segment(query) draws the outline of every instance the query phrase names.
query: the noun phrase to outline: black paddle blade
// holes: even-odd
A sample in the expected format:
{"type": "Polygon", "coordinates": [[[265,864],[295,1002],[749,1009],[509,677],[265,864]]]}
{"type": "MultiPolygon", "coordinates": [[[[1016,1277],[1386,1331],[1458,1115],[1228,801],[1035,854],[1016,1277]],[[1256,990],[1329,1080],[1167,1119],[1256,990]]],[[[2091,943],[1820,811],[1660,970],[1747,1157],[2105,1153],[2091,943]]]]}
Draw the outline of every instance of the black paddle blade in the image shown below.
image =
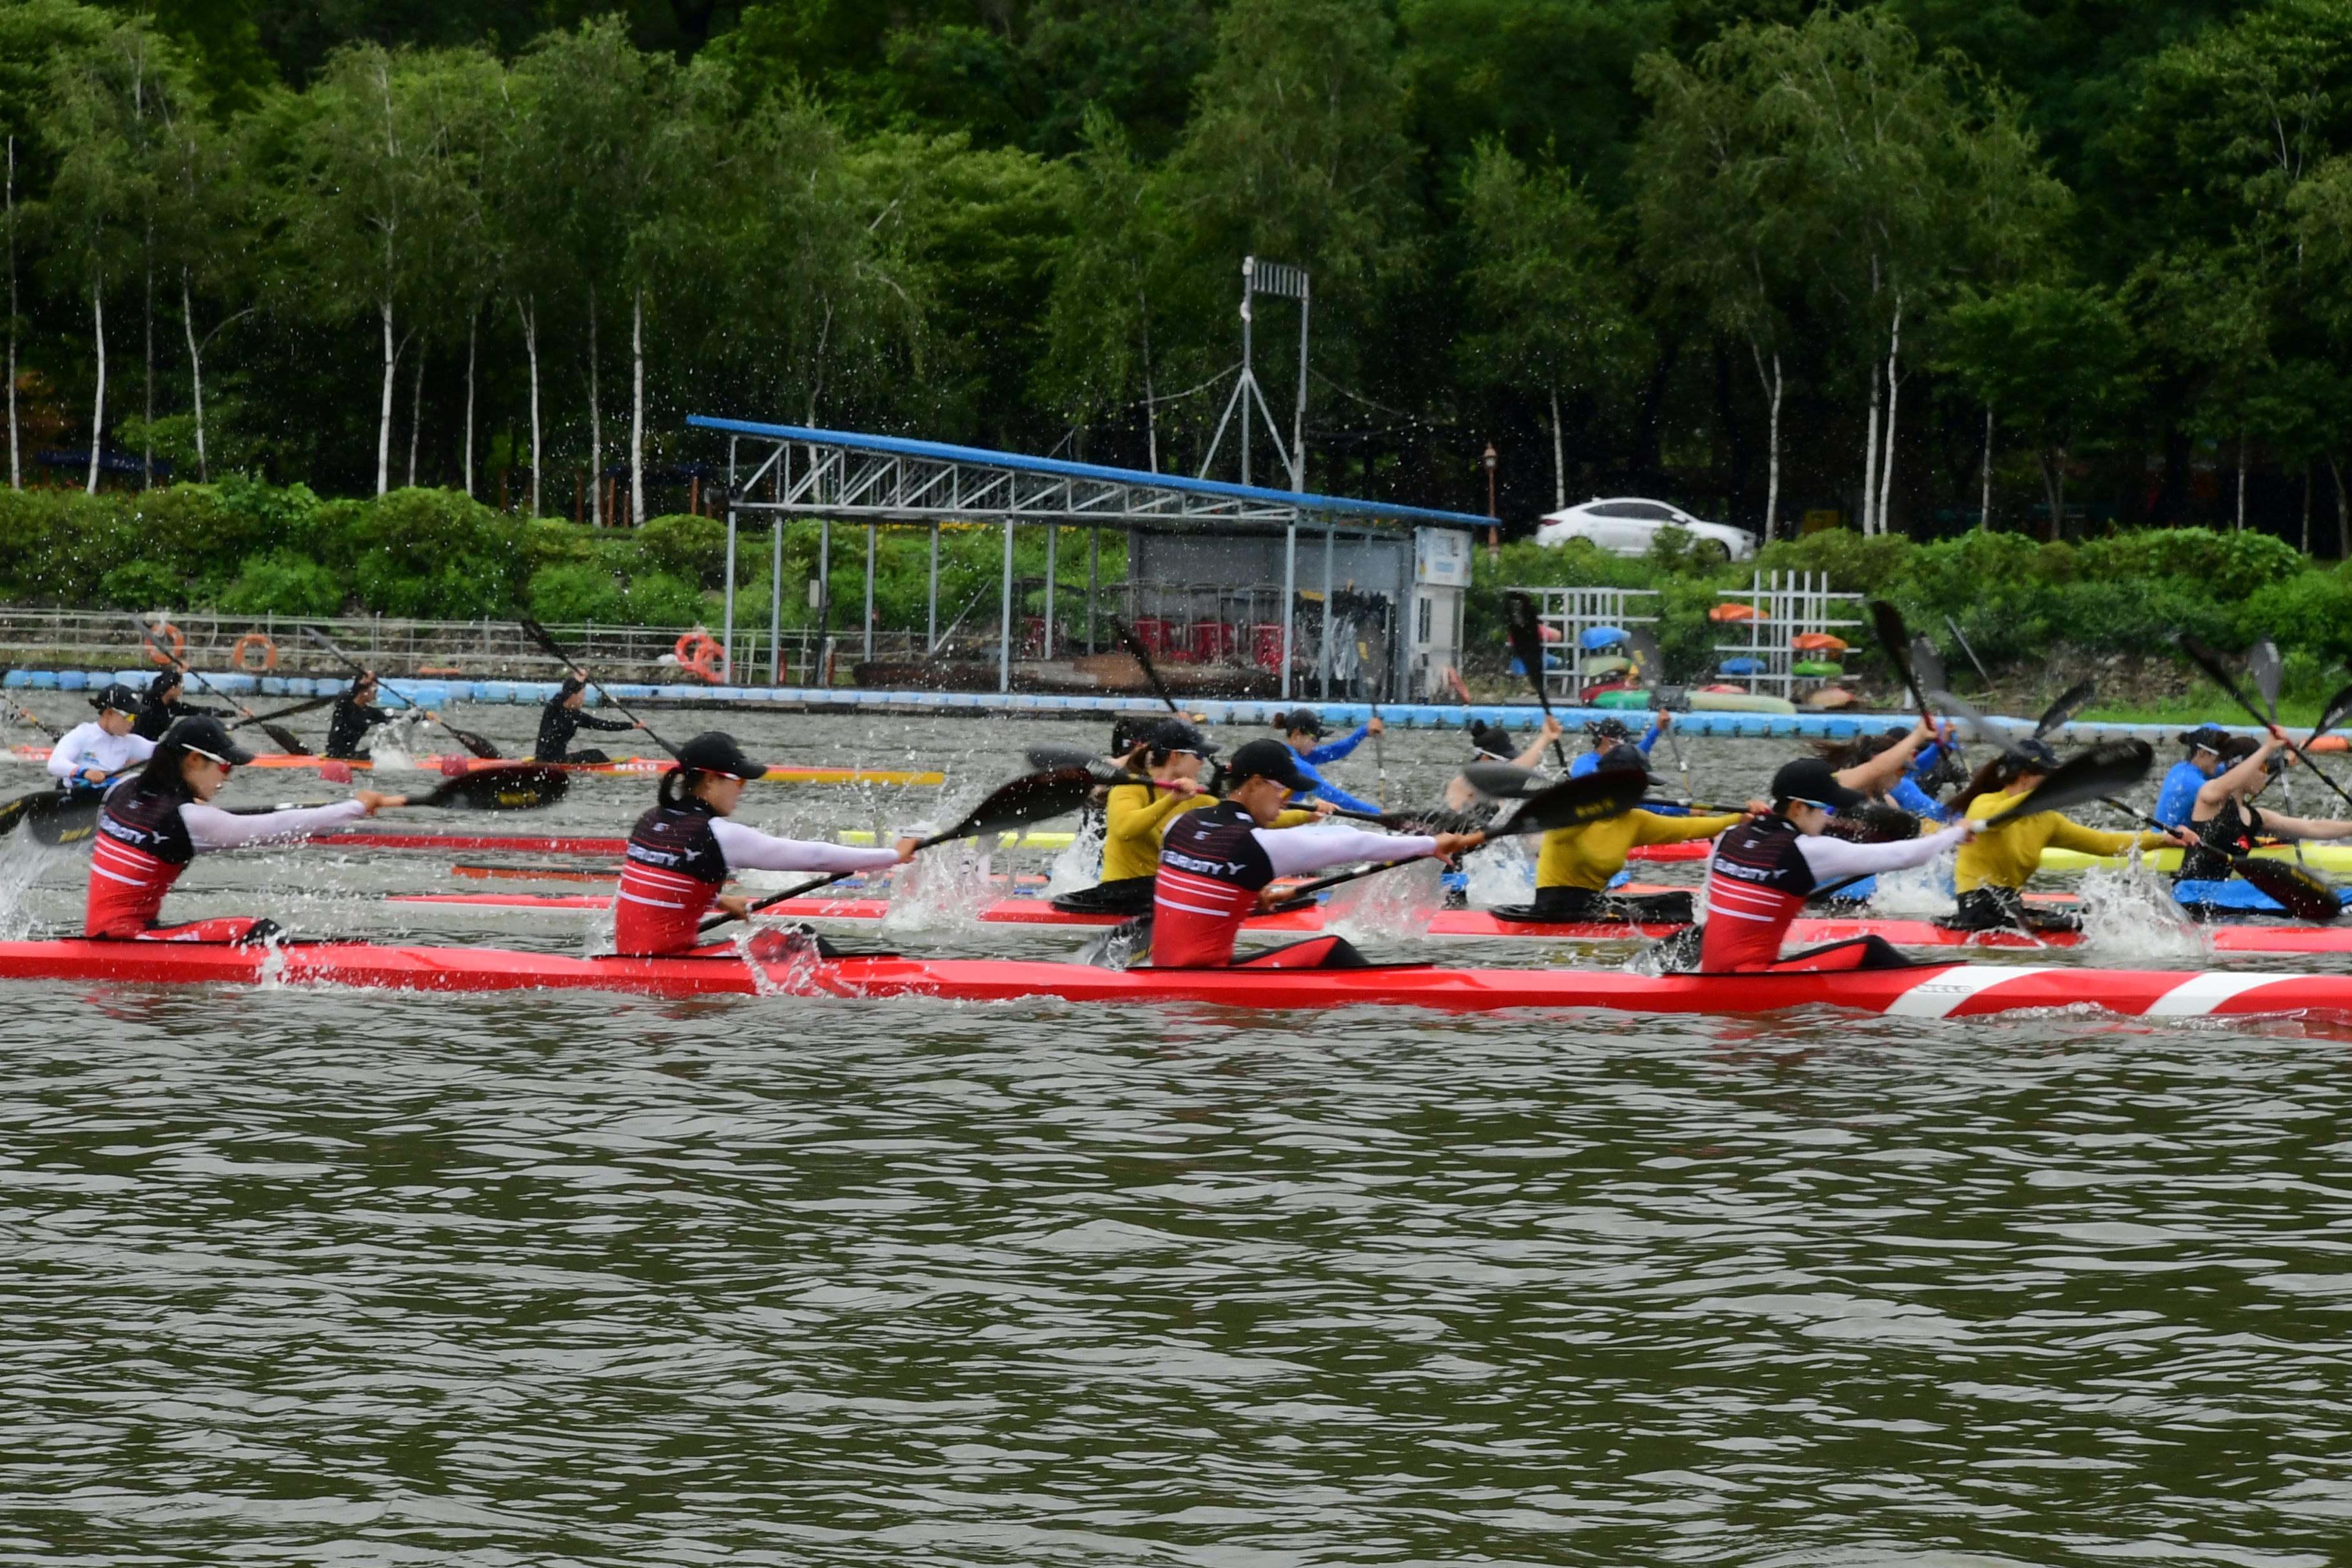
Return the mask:
{"type": "Polygon", "coordinates": [[[2347,716],[2352,716],[2352,686],[2346,686],[2332,696],[2323,709],[2317,723],[2313,731],[2314,740],[2344,723],[2347,716]]]}
{"type": "Polygon", "coordinates": [[[1028,746],[1024,751],[1024,757],[1032,768],[1040,772],[1050,772],[1076,767],[1095,767],[1106,763],[1105,758],[1082,747],[1042,743],[1028,746]]]}
{"type": "Polygon", "coordinates": [[[1130,627],[1122,621],[1113,618],[1111,625],[1115,637],[1120,647],[1135,659],[1153,692],[1170,710],[1181,717],[1182,711],[1171,696],[1145,647],[1130,627]]]}
{"type": "Polygon", "coordinates": [[[1872,600],[1868,607],[1876,638],[1894,669],[1923,715],[1927,716],[1928,705],[1908,656],[1910,637],[1904,617],[1895,606],[1885,600],[1872,600]]]}
{"type": "Polygon", "coordinates": [[[2186,632],[2175,632],[2169,638],[2215,685],[2259,721],[2261,714],[2246,698],[2219,653],[2186,632]]]}
{"type": "Polygon", "coordinates": [[[443,728],[478,759],[499,761],[502,753],[488,740],[474,732],[452,725],[442,720],[443,728]]]}
{"type": "Polygon", "coordinates": [[[1548,697],[1545,679],[1546,661],[1538,614],[1531,596],[1513,591],[1505,595],[1507,634],[1509,648],[1521,666],[1540,698],[1548,697]]]}
{"type": "Polygon", "coordinates": [[[1606,769],[1567,780],[1529,796],[1509,820],[1487,831],[1489,840],[1586,824],[1621,815],[1640,805],[1650,782],[1645,772],[1630,769],[1606,769]]]}
{"type": "Polygon", "coordinates": [[[1937,710],[1967,725],[1977,737],[2013,753],[2013,749],[2004,731],[1991,724],[1984,715],[1965,701],[1945,690],[1937,689],[1929,694],[1932,704],[1937,710]]]}
{"type": "Polygon", "coordinates": [[[283,752],[293,755],[309,754],[309,749],[298,735],[283,726],[263,721],[255,721],[268,736],[283,752]]]}
{"type": "Polygon", "coordinates": [[[2146,741],[2135,740],[2093,745],[2061,764],[2039,785],[2026,794],[2016,805],[1985,822],[1987,830],[2024,816],[2060,810],[2127,790],[2143,780],[2153,766],[2153,750],[2146,741]]]}
{"type": "Polygon", "coordinates": [[[37,804],[58,794],[56,790],[43,790],[23,795],[0,805],[0,837],[11,833],[31,814],[37,804]]]}
{"type": "Polygon", "coordinates": [[[2034,732],[2035,739],[2043,739],[2069,721],[2096,697],[2096,688],[2095,680],[2085,679],[2066,690],[2045,710],[2038,721],[2034,732]]]}
{"type": "Polygon", "coordinates": [[[521,764],[473,770],[447,780],[414,805],[502,812],[539,809],[560,802],[568,791],[571,777],[562,767],[521,764]]]}
{"type": "Polygon", "coordinates": [[[1948,684],[1943,657],[1925,634],[1915,634],[1910,640],[1909,655],[1913,670],[1920,687],[1931,694],[1947,688],[1948,684]]]}
{"type": "Polygon", "coordinates": [[[1073,813],[1083,806],[1099,784],[1092,767],[1080,766],[1043,772],[1016,778],[998,789],[973,808],[959,825],[925,840],[927,846],[994,833],[1073,813]]]}
{"type": "Polygon", "coordinates": [[[69,795],[64,791],[53,791],[36,803],[26,814],[24,830],[29,839],[53,847],[82,845],[94,837],[101,803],[97,796],[86,794],[69,795]]]}
{"type": "Polygon", "coordinates": [[[2263,702],[2268,717],[2275,723],[2278,698],[2283,683],[2283,660],[2274,640],[2265,637],[2255,645],[2248,656],[2248,670],[2263,702]]]}
{"type": "Polygon", "coordinates": [[[1496,762],[1474,762],[1463,767],[1462,775],[1479,794],[1492,799],[1519,799],[1537,792],[1542,777],[1533,770],[1514,763],[1496,762]]]}
{"type": "Polygon", "coordinates": [[[2249,858],[2235,861],[2235,869],[2247,882],[2279,903],[2288,912],[2305,921],[2324,921],[2336,920],[2342,913],[2342,904],[2335,889],[2321,878],[2291,862],[2249,858]]]}

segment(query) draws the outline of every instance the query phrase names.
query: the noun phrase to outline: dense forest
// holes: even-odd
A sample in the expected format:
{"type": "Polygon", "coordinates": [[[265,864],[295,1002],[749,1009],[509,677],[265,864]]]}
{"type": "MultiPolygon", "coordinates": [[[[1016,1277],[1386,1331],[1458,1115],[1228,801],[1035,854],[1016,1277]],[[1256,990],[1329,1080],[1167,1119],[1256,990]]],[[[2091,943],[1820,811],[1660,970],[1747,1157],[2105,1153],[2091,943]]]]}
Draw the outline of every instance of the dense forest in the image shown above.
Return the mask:
{"type": "MultiPolygon", "coordinates": [[[[2327,556],[2352,552],[2352,1],[1898,0],[1868,7],[1690,0],[821,0],[594,7],[510,0],[165,0],[156,7],[0,0],[12,483],[119,488],[241,472],[346,496],[444,484],[520,513],[614,521],[682,510],[715,447],[683,430],[688,412],[807,421],[1185,471],[1198,468],[1237,368],[1242,258],[1305,268],[1313,292],[1304,458],[1308,487],[1484,510],[1483,448],[1498,450],[1502,515],[1517,530],[1564,498],[1647,492],[1783,536],[1824,520],[1927,539],[1979,525],[2077,538],[2144,524],[2257,528],[2327,556]]],[[[1296,395],[1297,303],[1257,298],[1258,369],[1286,422],[1296,395]]]]}

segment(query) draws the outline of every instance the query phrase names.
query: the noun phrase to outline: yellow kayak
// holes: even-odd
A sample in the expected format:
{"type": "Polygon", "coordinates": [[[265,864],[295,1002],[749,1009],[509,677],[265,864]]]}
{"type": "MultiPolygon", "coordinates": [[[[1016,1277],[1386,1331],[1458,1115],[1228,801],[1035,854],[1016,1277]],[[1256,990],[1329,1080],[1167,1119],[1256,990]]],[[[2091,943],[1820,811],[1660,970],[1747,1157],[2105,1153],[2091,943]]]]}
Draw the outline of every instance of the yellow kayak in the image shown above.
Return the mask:
{"type": "MultiPolygon", "coordinates": [[[[2331,872],[2352,872],[2352,843],[2335,841],[2304,845],[2302,863],[2315,869],[2331,872]]],[[[2122,857],[2094,857],[2077,850],[2044,849],[2039,866],[2045,871],[2080,871],[2093,867],[2112,868],[2126,864],[2122,857]]],[[[2177,870],[2182,855],[2177,848],[2144,852],[2141,862],[2149,868],[2167,872],[2177,870]]],[[[2283,845],[2262,847],[2253,852],[2258,858],[2294,861],[2295,855],[2294,847],[2283,845]]]]}

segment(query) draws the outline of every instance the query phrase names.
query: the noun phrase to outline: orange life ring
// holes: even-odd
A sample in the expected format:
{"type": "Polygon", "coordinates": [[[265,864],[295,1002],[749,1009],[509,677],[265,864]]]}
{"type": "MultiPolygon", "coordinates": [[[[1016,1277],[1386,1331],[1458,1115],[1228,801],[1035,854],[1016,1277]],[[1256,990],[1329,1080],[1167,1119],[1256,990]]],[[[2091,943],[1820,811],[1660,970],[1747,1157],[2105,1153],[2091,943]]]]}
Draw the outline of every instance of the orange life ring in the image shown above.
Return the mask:
{"type": "Polygon", "coordinates": [[[166,621],[147,628],[148,635],[144,641],[148,657],[152,663],[164,668],[171,668],[183,664],[186,645],[185,635],[172,623],[166,621]],[[171,645],[168,655],[159,644],[167,641],[171,645]]]}
{"type": "Polygon", "coordinates": [[[232,661],[238,669],[247,673],[265,674],[274,671],[278,663],[278,654],[273,640],[263,633],[248,632],[238,638],[232,647],[232,661]],[[257,666],[248,662],[247,657],[248,650],[257,647],[260,649],[263,660],[257,666]]]}
{"type": "Polygon", "coordinates": [[[674,654],[681,668],[697,675],[709,683],[717,684],[724,680],[725,657],[721,645],[706,632],[698,629],[682,636],[674,647],[674,654]]]}

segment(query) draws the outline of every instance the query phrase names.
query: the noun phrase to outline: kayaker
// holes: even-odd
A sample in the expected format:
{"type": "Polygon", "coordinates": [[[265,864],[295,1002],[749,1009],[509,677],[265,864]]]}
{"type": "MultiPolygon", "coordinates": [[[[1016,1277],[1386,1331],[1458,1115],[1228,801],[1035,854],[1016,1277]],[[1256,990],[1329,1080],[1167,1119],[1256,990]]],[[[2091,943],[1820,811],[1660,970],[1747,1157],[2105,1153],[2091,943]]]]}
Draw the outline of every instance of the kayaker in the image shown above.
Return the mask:
{"type": "MultiPolygon", "coordinates": [[[[1232,966],[1235,940],[1245,919],[1272,900],[1267,889],[1277,878],[1301,875],[1352,861],[1389,862],[1431,855],[1450,857],[1484,843],[1484,835],[1382,836],[1337,825],[1272,827],[1289,796],[1314,787],[1292,746],[1263,739],[1242,745],[1227,765],[1228,799],[1213,807],[1179,814],[1168,828],[1160,851],[1154,907],[1151,963],[1156,969],[1232,966]]],[[[1328,935],[1255,955],[1241,967],[1360,967],[1362,956],[1341,938],[1328,935]]]]}
{"type": "Polygon", "coordinates": [[[155,751],[155,742],[138,737],[133,731],[141,700],[127,687],[114,682],[90,700],[98,716],[69,730],[51,749],[46,770],[68,789],[83,795],[102,792],[116,776],[148,759],[155,751]]]}
{"type": "Polygon", "coordinates": [[[1318,768],[1349,756],[1367,737],[1384,732],[1384,723],[1377,715],[1337,741],[1318,744],[1327,731],[1319,714],[1309,709],[1298,709],[1286,715],[1276,714],[1274,721],[1285,733],[1285,742],[1299,762],[1296,771],[1308,782],[1300,787],[1301,797],[1313,796],[1344,809],[1376,813],[1381,809],[1377,804],[1360,799],[1322,777],[1318,768]]]}
{"type": "MultiPolygon", "coordinates": [[[[640,816],[631,832],[614,905],[614,951],[620,955],[646,956],[688,952],[697,949],[699,921],[716,907],[744,918],[751,900],[720,893],[731,871],[741,869],[828,872],[879,869],[907,861],[921,841],[904,837],[892,847],[869,849],[774,837],[727,820],[739,805],[746,782],[764,776],[766,765],[747,758],[731,734],[714,731],[696,736],[678,749],[677,768],[661,775],[656,805],[640,816]]],[[[708,951],[732,952],[733,943],[722,942],[708,951]]]]}
{"type": "Polygon", "coordinates": [[[2152,816],[2168,829],[2190,822],[2200,790],[2223,769],[2222,749],[2231,735],[2217,725],[2207,724],[2179,734],[2177,738],[2186,750],[2185,757],[2167,771],[2152,816]]]}
{"type": "Polygon", "coordinates": [[[2259,741],[2247,735],[2229,734],[2219,742],[2216,754],[2223,769],[2198,789],[2183,835],[2190,841],[2172,886],[2175,899],[2200,919],[2250,912],[2282,912],[2275,900],[2235,876],[2228,851],[2248,852],[2263,840],[2328,840],[2352,837],[2352,821],[2299,818],[2256,807],[2254,801],[2280,768],[2292,763],[2284,736],[2275,731],[2259,741]]]}
{"type": "Polygon", "coordinates": [[[1612,716],[1591,721],[1584,727],[1590,749],[1570,761],[1569,773],[1570,777],[1587,776],[1596,770],[1602,755],[1620,746],[1630,744],[1646,759],[1672,719],[1663,709],[1653,712],[1651,723],[1637,740],[1624,721],[1612,716]]]}
{"type": "MultiPolygon", "coordinates": [[[[1139,764],[1155,783],[1115,785],[1107,801],[1101,880],[1097,886],[1055,899],[1052,906],[1061,912],[1137,915],[1151,909],[1162,840],[1169,824],[1179,815],[1219,804],[1203,777],[1218,750],[1190,721],[1171,718],[1160,721],[1130,759],[1130,766],[1139,764]]],[[[1336,808],[1320,802],[1315,810],[1285,809],[1271,826],[1282,829],[1315,822],[1336,808]]]]}
{"type": "MultiPolygon", "coordinates": [[[[2069,849],[2095,856],[2117,856],[2135,848],[2157,848],[2181,843],[2189,837],[2161,833],[2105,831],[2086,827],[2055,812],[2037,812],[1983,831],[1958,851],[1955,869],[1957,910],[1937,922],[1950,930],[1976,931],[2012,928],[2031,932],[2069,932],[2082,930],[2079,915],[2027,907],[2023,894],[2045,848],[2069,849]]],[[[1956,800],[1967,819],[1979,822],[2011,809],[2023,794],[2042,784],[2060,763],[2046,743],[2027,738],[2012,742],[2011,750],[1983,765],[1968,791],[1956,800]]]]}
{"type": "MultiPolygon", "coordinates": [[[[1498,725],[1474,726],[1470,733],[1471,763],[1499,762],[1528,769],[1538,767],[1548,748],[1566,733],[1557,719],[1547,713],[1534,740],[1522,749],[1513,750],[1508,733],[1498,725]]],[[[1460,773],[1447,784],[1444,799],[1447,810],[1457,813],[1484,809],[1490,817],[1496,808],[1460,773]]]]}
{"type": "Polygon", "coordinates": [[[543,763],[596,763],[610,761],[604,752],[592,749],[574,753],[569,748],[580,728],[610,732],[622,732],[644,728],[640,721],[605,719],[585,711],[586,682],[577,674],[566,674],[556,695],[543,705],[533,754],[534,760],[543,763]]]}
{"type": "Polygon", "coordinates": [[[350,761],[363,760],[369,755],[364,744],[369,730],[390,722],[390,714],[373,704],[379,689],[377,678],[373,671],[362,671],[353,679],[349,689],[333,704],[323,754],[327,759],[350,761]]]}
{"type": "Polygon", "coordinates": [[[351,799],[325,805],[249,815],[231,813],[208,804],[228,780],[232,768],[253,761],[215,718],[181,718],[167,731],[138,774],[108,796],[99,815],[86,908],[85,936],[95,938],[254,944],[278,931],[275,921],[233,916],[162,926],[157,920],[163,899],[196,853],[306,838],[405,803],[404,797],[360,789],[351,799]]]}
{"type": "MultiPolygon", "coordinates": [[[[1667,816],[1637,809],[1587,824],[1556,828],[1543,836],[1536,870],[1537,891],[1532,905],[1495,907],[1491,914],[1505,921],[1586,921],[1689,925],[1694,918],[1693,894],[1687,891],[1630,895],[1609,892],[1610,882],[1622,870],[1633,847],[1715,837],[1746,819],[1743,814],[1667,816]]],[[[1647,775],[1647,761],[1631,745],[1622,745],[1599,756],[1593,773],[1628,772],[1647,775]]],[[[1749,811],[1759,816],[1770,809],[1763,801],[1750,801],[1749,811]]]]}
{"type": "Polygon", "coordinates": [[[1696,967],[1703,973],[1801,973],[1906,967],[1912,962],[1882,938],[1870,935],[1781,957],[1780,947],[1791,922],[1818,887],[1854,876],[1872,875],[1924,864],[1948,847],[1964,843],[1978,831],[1970,820],[1916,838],[1880,843],[1859,843],[1823,835],[1835,812],[1861,806],[1869,797],[1843,784],[1826,758],[1801,758],[1781,767],[1773,777],[1769,813],[1736,825],[1721,835],[1709,870],[1696,967]]]}
{"type": "Polygon", "coordinates": [[[233,716],[229,710],[205,707],[182,700],[184,676],[177,669],[165,669],[152,677],[131,732],[152,742],[159,740],[175,720],[184,717],[212,717],[225,720],[233,716]]]}

